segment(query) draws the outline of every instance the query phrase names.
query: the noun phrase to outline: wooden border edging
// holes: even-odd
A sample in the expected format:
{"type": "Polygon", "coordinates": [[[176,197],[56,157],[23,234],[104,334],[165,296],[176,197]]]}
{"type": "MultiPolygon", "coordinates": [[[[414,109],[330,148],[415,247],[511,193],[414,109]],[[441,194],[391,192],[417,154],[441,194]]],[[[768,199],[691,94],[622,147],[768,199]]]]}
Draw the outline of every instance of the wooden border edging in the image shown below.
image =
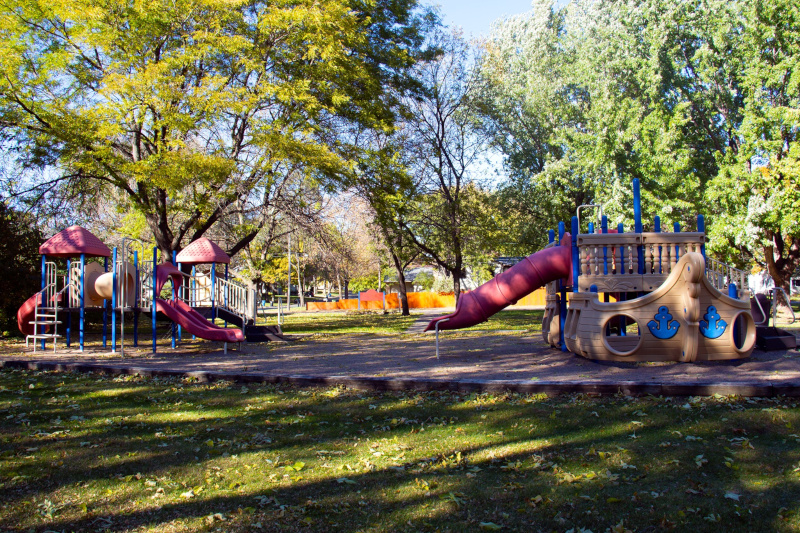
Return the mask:
{"type": "Polygon", "coordinates": [[[285,384],[300,387],[340,386],[361,390],[384,391],[418,390],[423,391],[450,391],[463,393],[484,392],[503,392],[559,394],[580,393],[593,395],[660,396],[691,396],[734,395],[748,397],[772,397],[777,396],[800,397],[800,382],[740,382],[658,383],[627,380],[586,382],[582,381],[478,380],[449,380],[373,377],[290,375],[276,375],[254,372],[193,371],[92,363],[64,363],[41,361],[0,360],[0,369],[23,369],[41,371],[96,373],[111,375],[139,375],[147,377],[177,377],[194,378],[201,382],[210,382],[223,380],[241,383],[260,383],[285,384]]]}

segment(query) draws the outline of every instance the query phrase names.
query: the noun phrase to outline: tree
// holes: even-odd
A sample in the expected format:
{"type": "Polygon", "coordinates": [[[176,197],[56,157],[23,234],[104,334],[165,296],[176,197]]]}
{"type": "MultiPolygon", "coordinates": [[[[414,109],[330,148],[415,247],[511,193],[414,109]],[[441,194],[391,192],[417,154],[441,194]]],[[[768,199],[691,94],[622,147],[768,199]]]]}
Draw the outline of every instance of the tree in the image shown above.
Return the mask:
{"type": "MultiPolygon", "coordinates": [[[[12,0],[3,4],[0,20],[0,129],[27,166],[49,169],[48,178],[28,191],[32,202],[63,196],[88,207],[100,197],[116,198],[122,209],[140,211],[164,256],[201,236],[226,216],[245,211],[251,220],[263,197],[294,171],[336,182],[350,166],[340,151],[348,140],[338,134],[342,124],[353,122],[380,129],[392,126],[397,105],[396,89],[401,94],[411,86],[399,74],[414,62],[421,21],[414,14],[416,0],[282,0],[275,2],[235,0],[159,0],[132,4],[123,2],[12,0]]],[[[234,253],[248,244],[269,221],[268,212],[229,249],[234,253]]]]}
{"type": "Polygon", "coordinates": [[[406,123],[411,130],[405,149],[409,150],[408,158],[414,165],[410,172],[415,174],[421,189],[420,199],[415,209],[402,224],[416,247],[452,276],[454,293],[457,301],[461,291],[461,281],[465,276],[465,255],[471,244],[483,238],[486,225],[492,221],[483,215],[485,211],[482,207],[484,192],[478,184],[474,174],[485,150],[485,140],[478,125],[474,105],[478,80],[467,43],[456,34],[438,33],[433,40],[434,48],[441,51],[434,60],[420,62],[416,73],[424,88],[424,94],[411,102],[411,111],[415,121],[406,123]]]}
{"type": "Polygon", "coordinates": [[[16,313],[25,300],[40,290],[41,270],[40,257],[37,249],[44,239],[31,216],[22,213],[10,207],[4,200],[0,199],[0,233],[4,236],[0,241],[0,333],[17,331],[16,313]]]}
{"type": "Polygon", "coordinates": [[[714,181],[708,195],[712,205],[719,205],[719,216],[714,219],[712,229],[718,248],[730,253],[737,249],[744,250],[763,261],[775,284],[788,292],[790,278],[800,263],[800,148],[798,141],[800,106],[800,15],[794,2],[780,0],[773,2],[745,2],[743,36],[737,47],[743,66],[743,90],[744,100],[743,119],[736,132],[739,149],[725,154],[722,170],[714,181]]]}

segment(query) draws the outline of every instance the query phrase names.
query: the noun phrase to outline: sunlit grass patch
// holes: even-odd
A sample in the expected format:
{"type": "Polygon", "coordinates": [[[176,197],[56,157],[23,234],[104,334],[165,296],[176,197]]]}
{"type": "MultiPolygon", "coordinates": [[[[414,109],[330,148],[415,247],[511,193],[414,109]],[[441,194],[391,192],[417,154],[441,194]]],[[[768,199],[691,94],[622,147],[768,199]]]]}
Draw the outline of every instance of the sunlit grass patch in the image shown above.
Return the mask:
{"type": "Polygon", "coordinates": [[[335,388],[299,390],[271,385],[193,382],[189,380],[4,371],[0,375],[0,530],[277,531],[524,531],[796,531],[800,525],[800,412],[793,399],[587,397],[583,395],[466,394],[412,391],[380,394],[335,388]]]}

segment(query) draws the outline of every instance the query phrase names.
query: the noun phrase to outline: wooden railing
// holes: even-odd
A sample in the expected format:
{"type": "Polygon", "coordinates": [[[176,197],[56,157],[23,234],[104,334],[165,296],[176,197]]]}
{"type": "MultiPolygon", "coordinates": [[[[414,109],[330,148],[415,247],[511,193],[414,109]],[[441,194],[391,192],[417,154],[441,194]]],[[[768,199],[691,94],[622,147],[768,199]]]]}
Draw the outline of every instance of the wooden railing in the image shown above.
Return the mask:
{"type": "Polygon", "coordinates": [[[578,282],[580,291],[586,291],[595,286],[599,292],[625,292],[653,290],[664,282],[681,257],[688,252],[700,252],[705,241],[705,234],[701,232],[669,233],[654,233],[597,234],[579,234],[577,240],[580,261],[578,282]]]}

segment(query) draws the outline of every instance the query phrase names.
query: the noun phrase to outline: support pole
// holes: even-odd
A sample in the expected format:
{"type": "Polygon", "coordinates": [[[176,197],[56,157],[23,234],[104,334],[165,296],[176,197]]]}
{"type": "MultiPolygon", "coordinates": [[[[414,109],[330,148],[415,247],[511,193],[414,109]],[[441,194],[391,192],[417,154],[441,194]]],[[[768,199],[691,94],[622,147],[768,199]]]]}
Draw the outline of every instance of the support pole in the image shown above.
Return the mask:
{"type": "MultiPolygon", "coordinates": [[[[224,308],[228,311],[228,295],[229,287],[228,283],[229,275],[229,265],[225,263],[225,280],[226,282],[224,286],[225,290],[223,295],[224,301],[224,308]]],[[[228,323],[226,318],[224,321],[224,328],[228,328],[228,323]]],[[[242,327],[244,328],[244,322],[242,327]]]]}
{"type": "MultiPolygon", "coordinates": [[[[634,229],[635,233],[640,234],[643,232],[641,208],[640,183],[638,178],[633,178],[633,191],[634,211],[635,227],[634,229]]],[[[644,274],[644,254],[643,247],[641,244],[637,246],[638,268],[638,274],[644,274]]]]}
{"type": "MultiPolygon", "coordinates": [[[[559,280],[559,287],[560,291],[559,298],[559,341],[562,351],[566,352],[567,350],[564,338],[564,333],[567,310],[566,287],[563,280],[559,280]]],[[[560,247],[565,231],[565,225],[563,221],[558,223],[558,244],[560,247]]]]}
{"type": "MultiPolygon", "coordinates": [[[[697,231],[700,232],[705,233],[705,224],[704,215],[700,214],[697,217],[697,231]]],[[[703,258],[705,262],[706,256],[705,244],[703,240],[703,242],[701,245],[701,253],[703,258]]]]}
{"type": "MultiPolygon", "coordinates": [[[[65,332],[65,338],[66,346],[68,349],[71,345],[71,311],[70,292],[69,288],[65,287],[66,298],[67,318],[65,332]]],[[[66,284],[69,285],[70,281],[71,264],[71,260],[67,260],[67,269],[66,284]]]]}
{"type": "Polygon", "coordinates": [[[116,310],[119,305],[117,290],[118,277],[117,268],[118,252],[117,247],[113,247],[112,272],[112,297],[111,304],[112,326],[112,353],[116,353],[116,310]]]}
{"type": "MultiPolygon", "coordinates": [[[[603,271],[604,275],[608,275],[608,250],[607,246],[603,246],[603,271]]],[[[606,215],[602,215],[601,220],[601,234],[608,234],[608,220],[606,215]]],[[[603,292],[603,301],[608,304],[609,301],[609,296],[608,292],[603,292]]]]}
{"type": "Polygon", "coordinates": [[[159,295],[157,293],[157,247],[153,247],[152,288],[151,313],[152,341],[152,353],[155,354],[157,345],[156,320],[156,315],[157,311],[156,306],[156,301],[159,295]]]}
{"type": "Polygon", "coordinates": [[[80,352],[84,351],[85,339],[85,254],[81,254],[80,259],[80,293],[79,338],[80,352]]]}
{"type": "Polygon", "coordinates": [[[211,286],[211,322],[214,323],[216,318],[215,295],[215,289],[216,279],[215,277],[216,263],[212,263],[211,266],[210,280],[211,286]]]}
{"type": "MultiPolygon", "coordinates": [[[[103,323],[102,344],[103,348],[107,348],[107,335],[108,321],[109,307],[110,303],[105,299],[103,299],[103,305],[102,303],[103,311],[103,323]]],[[[108,257],[104,257],[104,272],[108,273],[108,257]]]]}
{"type": "Polygon", "coordinates": [[[140,291],[141,291],[139,270],[138,261],[138,251],[134,251],[135,288],[134,297],[134,310],[133,333],[133,346],[138,348],[138,325],[139,313],[140,291]]]}
{"type": "MultiPolygon", "coordinates": [[[[658,273],[660,274],[663,272],[662,267],[662,246],[659,245],[658,250],[658,273]]],[[[661,232],[661,222],[660,218],[657,214],[654,218],[654,230],[657,234],[661,232]]]]}
{"type": "MultiPolygon", "coordinates": [[[[177,342],[177,338],[180,334],[180,326],[173,322],[172,325],[172,349],[176,348],[177,342]]],[[[172,284],[173,290],[172,299],[174,303],[177,298],[177,294],[179,290],[179,286],[177,286],[173,278],[172,284]]],[[[172,263],[174,267],[176,264],[176,256],[177,252],[173,250],[172,255],[172,263]]]]}
{"type": "MultiPolygon", "coordinates": [[[[624,275],[627,273],[625,266],[625,248],[623,245],[620,255],[620,273],[624,275]]],[[[620,336],[626,336],[626,320],[624,316],[620,316],[619,322],[620,332],[620,336]]],[[[621,291],[618,295],[618,301],[627,301],[627,294],[621,291]]],[[[623,223],[619,223],[617,229],[619,234],[624,234],[624,227],[623,223]]]]}
{"type": "MultiPolygon", "coordinates": [[[[677,262],[680,258],[680,247],[679,245],[675,245],[675,260],[676,264],[677,262]]],[[[676,233],[680,233],[681,231],[681,227],[680,223],[676,222],[675,222],[673,226],[674,232],[676,233]]]]}
{"type": "Polygon", "coordinates": [[[572,264],[573,273],[572,292],[575,293],[579,292],[580,261],[579,252],[577,244],[577,240],[579,233],[579,222],[577,216],[573,216],[571,220],[571,231],[572,229],[571,242],[572,264]]]}
{"type": "MultiPolygon", "coordinates": [[[[291,287],[291,233],[287,233],[287,244],[288,272],[287,295],[287,313],[290,309],[291,287]]],[[[341,300],[341,295],[339,295],[339,296],[341,300]]]]}
{"type": "MultiPolygon", "coordinates": [[[[37,305],[41,308],[47,307],[45,302],[46,298],[46,255],[43,254],[41,260],[41,291],[40,296],[37,300],[37,305]]],[[[34,332],[39,329],[41,335],[46,335],[46,326],[42,325],[37,325],[33,328],[34,332]]],[[[45,348],[45,340],[43,336],[40,340],[40,346],[43,351],[45,348]]],[[[34,351],[36,340],[34,337],[34,351]]],[[[33,316],[37,317],[38,313],[33,316]]]]}
{"type": "MultiPolygon", "coordinates": [[[[197,287],[196,276],[196,267],[194,264],[192,267],[191,281],[190,304],[193,308],[198,305],[196,294],[197,287]]],[[[193,333],[192,340],[196,340],[196,337],[193,333]]]]}

